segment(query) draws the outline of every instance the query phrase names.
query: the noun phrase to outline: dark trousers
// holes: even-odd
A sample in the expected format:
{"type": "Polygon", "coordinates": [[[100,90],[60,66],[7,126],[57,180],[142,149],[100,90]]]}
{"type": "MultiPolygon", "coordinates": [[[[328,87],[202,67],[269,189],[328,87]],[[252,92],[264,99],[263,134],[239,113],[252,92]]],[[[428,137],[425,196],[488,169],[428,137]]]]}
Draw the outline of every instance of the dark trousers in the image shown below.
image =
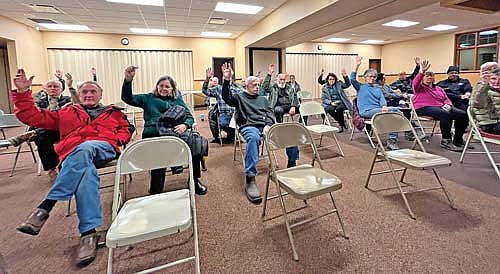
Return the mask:
{"type": "MultiPolygon", "coordinates": [[[[160,169],[157,169],[151,170],[151,172],[150,191],[149,189],[150,194],[156,194],[163,193],[164,189],[166,171],[165,167],[160,169]]],[[[201,157],[197,156],[193,156],[192,158],[193,164],[192,168],[195,181],[199,179],[201,176],[201,167],[200,169],[201,161],[201,157]]]]}
{"type": "Polygon", "coordinates": [[[481,125],[480,128],[483,131],[492,134],[500,135],[500,122],[498,123],[486,125],[481,125]]]}
{"type": "MultiPolygon", "coordinates": [[[[219,119],[217,107],[213,107],[208,113],[209,123],[210,130],[214,139],[218,139],[220,138],[219,133],[219,124],[218,119],[219,119]]],[[[235,129],[228,126],[220,126],[220,129],[227,133],[227,139],[231,140],[234,139],[235,133],[235,129]]]]}
{"type": "MultiPolygon", "coordinates": [[[[276,122],[278,123],[282,123],[284,114],[288,114],[292,106],[290,105],[276,105],[274,109],[274,113],[276,118],[276,122]]],[[[300,118],[299,111],[299,107],[295,107],[295,115],[299,115],[299,116],[300,118]]],[[[299,117],[299,123],[301,120],[299,117]]],[[[305,118],[305,122],[307,123],[307,121],[305,118]]]]}
{"type": "Polygon", "coordinates": [[[336,106],[328,105],[324,107],[326,113],[327,113],[331,116],[338,122],[340,126],[345,128],[346,127],[345,123],[344,112],[347,108],[346,107],[343,103],[341,103],[336,106]]]}
{"type": "Polygon", "coordinates": [[[38,152],[43,168],[45,171],[56,168],[59,163],[59,159],[57,154],[54,149],[54,144],[58,142],[60,139],[59,131],[50,130],[42,129],[35,129],[36,133],[35,137],[33,139],[38,148],[38,152]]]}
{"type": "Polygon", "coordinates": [[[417,114],[419,115],[432,117],[434,119],[439,120],[442,137],[444,139],[452,139],[451,132],[452,122],[455,121],[455,131],[454,142],[463,142],[463,135],[468,125],[468,117],[466,112],[460,109],[453,107],[449,112],[439,107],[432,106],[422,107],[423,108],[416,109],[417,114]]]}

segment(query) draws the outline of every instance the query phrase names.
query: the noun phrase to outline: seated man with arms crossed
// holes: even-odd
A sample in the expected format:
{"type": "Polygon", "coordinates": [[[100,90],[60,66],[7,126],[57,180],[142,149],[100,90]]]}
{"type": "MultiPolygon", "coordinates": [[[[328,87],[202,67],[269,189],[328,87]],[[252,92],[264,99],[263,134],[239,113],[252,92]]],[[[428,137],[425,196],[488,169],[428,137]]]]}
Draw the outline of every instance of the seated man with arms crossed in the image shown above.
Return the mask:
{"type": "MultiPolygon", "coordinates": [[[[245,190],[248,200],[253,203],[259,204],[263,201],[256,183],[255,177],[257,174],[256,166],[259,159],[259,147],[261,140],[261,135],[265,136],[271,125],[275,123],[274,116],[267,99],[263,96],[259,96],[259,77],[251,76],[246,79],[246,91],[233,94],[230,90],[230,82],[233,72],[229,63],[222,66],[224,80],[222,90],[222,97],[228,105],[235,107],[235,115],[236,123],[239,127],[239,131],[246,141],[245,162],[245,169],[246,179],[245,190]]],[[[299,152],[298,147],[291,147],[286,149],[288,159],[288,163],[287,167],[292,167],[296,165],[296,161],[299,157],[299,152]]]]}
{"type": "Polygon", "coordinates": [[[30,89],[34,75],[28,79],[23,69],[19,69],[15,78],[14,83],[17,89],[12,91],[11,95],[15,108],[15,115],[26,125],[60,131],[60,140],[55,147],[61,164],[60,172],[46,198],[17,229],[21,232],[32,235],[38,235],[56,202],[60,200],[70,200],[75,194],[79,221],[80,243],[77,253],[77,265],[82,266],[88,265],[95,259],[98,236],[95,229],[103,223],[99,189],[100,182],[96,167],[116,158],[120,152],[119,147],[129,142],[134,129],[120,109],[113,106],[105,106],[99,103],[102,97],[102,89],[96,82],[90,81],[84,82],[78,89],[80,104],[69,105],[57,111],[36,108],[30,89]]]}

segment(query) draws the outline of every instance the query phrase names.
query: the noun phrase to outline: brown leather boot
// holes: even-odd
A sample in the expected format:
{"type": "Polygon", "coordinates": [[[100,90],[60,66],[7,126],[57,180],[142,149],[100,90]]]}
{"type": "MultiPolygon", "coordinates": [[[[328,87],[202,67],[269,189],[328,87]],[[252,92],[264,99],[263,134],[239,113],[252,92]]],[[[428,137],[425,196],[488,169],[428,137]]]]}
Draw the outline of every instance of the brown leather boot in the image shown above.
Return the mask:
{"type": "Polygon", "coordinates": [[[77,266],[83,267],[88,265],[93,262],[96,256],[97,248],[97,244],[99,239],[99,235],[97,233],[94,233],[87,235],[80,238],[80,244],[77,251],[76,262],[77,266]]]}
{"type": "Polygon", "coordinates": [[[49,217],[49,213],[46,209],[36,208],[32,213],[27,219],[27,220],[20,225],[17,229],[18,231],[31,235],[38,235],[41,229],[48,218],[49,217]]]}

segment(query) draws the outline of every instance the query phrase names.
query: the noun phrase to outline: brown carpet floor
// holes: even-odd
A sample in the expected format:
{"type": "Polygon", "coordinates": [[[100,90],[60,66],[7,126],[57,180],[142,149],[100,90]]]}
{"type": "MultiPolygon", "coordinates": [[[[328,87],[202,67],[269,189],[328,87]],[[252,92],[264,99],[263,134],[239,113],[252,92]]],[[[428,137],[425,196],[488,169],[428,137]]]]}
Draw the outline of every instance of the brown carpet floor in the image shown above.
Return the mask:
{"type": "MultiPolygon", "coordinates": [[[[417,220],[410,219],[400,195],[393,191],[375,193],[365,189],[364,184],[372,154],[355,142],[341,142],[346,158],[330,157],[335,153],[323,150],[325,168],[342,179],[343,187],[335,196],[350,239],[340,237],[341,228],[334,214],[294,230],[295,241],[301,261],[293,262],[290,245],[282,219],[278,218],[264,223],[261,220],[262,206],[249,204],[242,189],[244,177],[241,162],[232,161],[233,146],[211,144],[207,172],[203,172],[202,179],[210,189],[207,195],[196,197],[202,273],[451,273],[500,273],[500,264],[497,260],[500,253],[500,199],[494,196],[445,179],[444,183],[455,203],[457,210],[451,209],[442,193],[435,191],[409,195],[409,201],[417,216],[417,220]]],[[[73,207],[71,217],[65,217],[67,202],[57,204],[41,233],[35,237],[19,233],[15,229],[44,198],[50,186],[45,177],[36,175],[36,167],[28,153],[23,153],[13,178],[8,176],[14,155],[1,155],[0,176],[0,265],[0,274],[3,268],[11,274],[36,273],[106,273],[107,248],[99,248],[97,260],[81,270],[73,265],[75,249],[78,244],[77,220],[73,207]]],[[[130,273],[184,256],[192,254],[191,229],[180,234],[120,249],[115,252],[115,273],[130,273]]],[[[310,207],[293,215],[291,219],[297,221],[329,209],[331,205],[328,197],[320,197],[309,202],[310,207]]],[[[147,191],[147,175],[138,173],[130,185],[131,196],[144,195],[147,191]]],[[[407,177],[418,186],[434,185],[433,177],[427,172],[410,172],[407,177]]],[[[112,189],[103,189],[101,196],[107,226],[111,221],[112,189]]],[[[193,264],[188,263],[157,273],[194,273],[193,264]]],[[[382,175],[372,181],[372,186],[379,188],[394,186],[389,175],[382,175]]],[[[267,160],[263,159],[259,164],[258,184],[262,191],[265,185],[267,160]]],[[[168,188],[178,186],[184,175],[167,177],[168,188]]],[[[279,214],[281,210],[276,200],[269,203],[268,215],[279,214]]],[[[302,149],[300,163],[310,162],[311,152],[302,149]]],[[[440,173],[464,173],[463,168],[455,166],[440,173]]],[[[209,137],[207,121],[200,123],[200,132],[209,137]]],[[[101,180],[103,185],[112,184],[114,176],[108,175],[101,180]]],[[[303,204],[288,197],[289,209],[303,204]]],[[[8,130],[8,135],[14,134],[15,130],[8,130]]]]}

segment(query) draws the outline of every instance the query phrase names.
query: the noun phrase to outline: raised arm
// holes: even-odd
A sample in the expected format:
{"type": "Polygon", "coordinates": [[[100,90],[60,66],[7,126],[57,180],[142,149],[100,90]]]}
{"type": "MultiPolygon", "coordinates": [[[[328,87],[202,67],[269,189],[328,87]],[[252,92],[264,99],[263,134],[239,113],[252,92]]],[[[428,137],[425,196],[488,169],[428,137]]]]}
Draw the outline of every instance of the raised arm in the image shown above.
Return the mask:
{"type": "Polygon", "coordinates": [[[324,69],[322,69],[319,76],[318,76],[317,80],[318,84],[323,85],[327,82],[325,78],[325,73],[324,69]]]}
{"type": "Polygon", "coordinates": [[[420,70],[420,57],[415,57],[414,59],[415,63],[415,67],[412,73],[408,78],[411,80],[413,80],[416,76],[420,70]]]}
{"type": "Polygon", "coordinates": [[[125,76],[124,81],[122,87],[122,92],[121,97],[122,101],[123,101],[128,104],[137,107],[143,107],[143,103],[140,96],[136,96],[132,94],[132,83],[137,67],[133,66],[131,66],[126,68],[124,74],[125,76]]]}
{"type": "Polygon", "coordinates": [[[214,74],[211,68],[207,68],[206,73],[206,78],[203,84],[202,89],[202,93],[207,96],[210,97],[217,97],[217,87],[213,87],[209,88],[209,82],[211,78],[212,78],[214,74]]]}
{"type": "Polygon", "coordinates": [[[342,68],[341,73],[344,80],[344,81],[341,85],[342,88],[345,89],[350,87],[351,85],[351,81],[350,81],[346,71],[345,68],[342,68]]]}
{"type": "Polygon", "coordinates": [[[414,91],[415,94],[423,91],[422,81],[424,76],[424,73],[427,72],[431,65],[428,60],[423,60],[422,63],[420,70],[420,74],[419,72],[415,77],[412,82],[414,91]]]}
{"type": "Polygon", "coordinates": [[[65,80],[63,78],[63,71],[58,69],[57,69],[55,73],[54,72],[54,76],[58,79],[61,84],[61,90],[64,91],[65,89],[65,80]]]}
{"type": "Polygon", "coordinates": [[[92,81],[97,82],[97,75],[96,68],[92,67],[91,70],[92,77],[92,81]]]}
{"type": "Polygon", "coordinates": [[[232,71],[231,65],[230,63],[226,63],[222,65],[223,78],[222,93],[222,97],[226,104],[233,107],[238,107],[238,103],[236,98],[232,93],[230,89],[230,80],[232,77],[233,72],[232,71]]]}
{"type": "Polygon", "coordinates": [[[275,66],[274,64],[270,64],[268,67],[268,73],[264,79],[263,83],[262,84],[263,89],[265,92],[266,93],[270,93],[271,91],[271,80],[272,74],[273,74],[275,70],[275,66]]]}
{"type": "Polygon", "coordinates": [[[77,104],[81,103],[79,99],[78,93],[76,89],[72,86],[73,82],[73,79],[71,74],[70,73],[66,73],[65,75],[67,83],[68,88],[71,96],[71,100],[73,104],[77,104]]]}
{"type": "Polygon", "coordinates": [[[362,57],[360,56],[356,56],[355,61],[355,68],[353,72],[351,73],[350,77],[350,81],[354,88],[355,88],[358,92],[361,86],[361,83],[358,82],[356,78],[357,78],[357,73],[362,61],[362,57]]]}

